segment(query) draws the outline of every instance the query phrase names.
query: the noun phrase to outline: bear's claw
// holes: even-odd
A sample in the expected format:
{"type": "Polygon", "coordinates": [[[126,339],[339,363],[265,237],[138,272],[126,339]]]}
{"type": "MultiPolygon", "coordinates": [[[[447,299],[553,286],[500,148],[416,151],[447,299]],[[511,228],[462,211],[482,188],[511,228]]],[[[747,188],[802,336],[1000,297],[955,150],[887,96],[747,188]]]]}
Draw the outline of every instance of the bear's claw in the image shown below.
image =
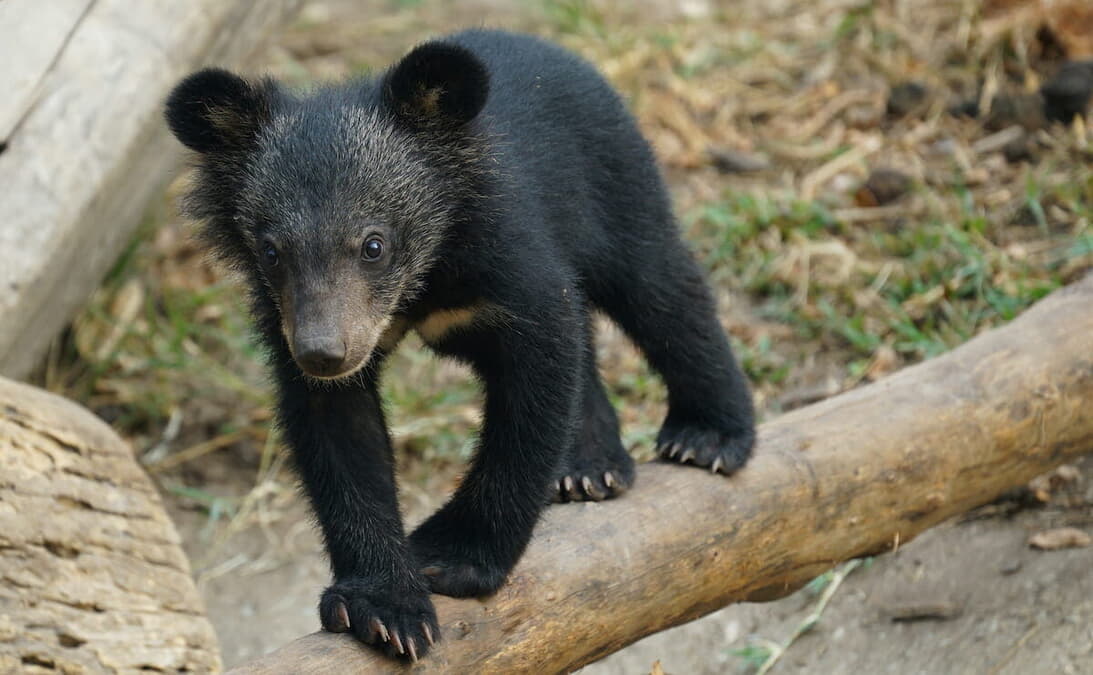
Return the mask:
{"type": "Polygon", "coordinates": [[[743,466],[749,459],[754,441],[754,432],[734,433],[727,433],[714,430],[691,427],[666,427],[659,435],[657,446],[657,455],[664,460],[706,468],[715,473],[730,475],[743,466]]]}
{"type": "Polygon", "coordinates": [[[398,593],[376,592],[373,582],[362,578],[348,578],[337,582],[326,590],[320,603],[320,616],[324,629],[331,632],[351,633],[359,640],[376,648],[390,656],[402,656],[416,662],[435,642],[440,630],[426,589],[405,589],[398,593]]]}
{"type": "Polygon", "coordinates": [[[618,473],[611,471],[606,471],[599,475],[568,475],[558,481],[554,487],[553,502],[600,501],[617,497],[627,491],[632,484],[632,479],[628,480],[619,477],[618,473]]]}

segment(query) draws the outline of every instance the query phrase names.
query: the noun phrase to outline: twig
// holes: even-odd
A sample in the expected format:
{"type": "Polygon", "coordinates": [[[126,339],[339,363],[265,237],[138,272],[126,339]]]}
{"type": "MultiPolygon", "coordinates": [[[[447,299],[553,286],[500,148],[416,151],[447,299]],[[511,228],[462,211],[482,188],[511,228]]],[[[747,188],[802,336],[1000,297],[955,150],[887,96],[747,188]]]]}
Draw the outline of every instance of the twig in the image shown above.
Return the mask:
{"type": "Polygon", "coordinates": [[[995,675],[1000,672],[1003,668],[1023,646],[1039,629],[1039,625],[1037,623],[1023,635],[991,669],[988,675],[995,675]]]}
{"type": "Polygon", "coordinates": [[[866,158],[880,149],[882,144],[879,138],[871,136],[866,138],[858,145],[829,161],[813,171],[801,180],[800,192],[802,199],[809,201],[813,200],[822,185],[839,173],[860,162],[864,162],[866,158]]]}
{"type": "Polygon", "coordinates": [[[176,453],[172,454],[157,462],[148,465],[147,469],[153,473],[158,473],[168,469],[195,459],[236,442],[254,431],[250,426],[208,440],[194,445],[176,453]]]}
{"type": "Polygon", "coordinates": [[[976,153],[981,155],[999,151],[1003,149],[1006,145],[1022,138],[1026,132],[1021,126],[1015,124],[995,133],[980,139],[972,144],[972,148],[976,153]]]}
{"type": "Polygon", "coordinates": [[[781,645],[775,644],[771,645],[771,653],[757,671],[755,675],[765,675],[797,639],[812,629],[819,621],[826,607],[845,578],[862,564],[860,559],[855,559],[845,563],[834,572],[830,581],[813,610],[798,626],[785,642],[781,645]]]}

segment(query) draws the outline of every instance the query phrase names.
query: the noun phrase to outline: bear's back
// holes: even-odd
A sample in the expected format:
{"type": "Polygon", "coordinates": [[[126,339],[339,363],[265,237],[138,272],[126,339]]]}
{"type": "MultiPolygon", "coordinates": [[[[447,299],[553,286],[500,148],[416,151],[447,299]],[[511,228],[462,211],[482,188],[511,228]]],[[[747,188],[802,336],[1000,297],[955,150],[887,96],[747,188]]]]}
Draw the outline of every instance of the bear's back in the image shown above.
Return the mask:
{"type": "Polygon", "coordinates": [[[590,63],[563,48],[536,37],[493,30],[474,29],[455,34],[445,39],[469,49],[483,62],[490,74],[490,93],[478,120],[491,135],[496,159],[530,216],[527,221],[542,223],[578,269],[593,276],[604,267],[603,256],[653,234],[643,223],[662,225],[671,218],[669,202],[653,154],[620,96],[590,63]]]}

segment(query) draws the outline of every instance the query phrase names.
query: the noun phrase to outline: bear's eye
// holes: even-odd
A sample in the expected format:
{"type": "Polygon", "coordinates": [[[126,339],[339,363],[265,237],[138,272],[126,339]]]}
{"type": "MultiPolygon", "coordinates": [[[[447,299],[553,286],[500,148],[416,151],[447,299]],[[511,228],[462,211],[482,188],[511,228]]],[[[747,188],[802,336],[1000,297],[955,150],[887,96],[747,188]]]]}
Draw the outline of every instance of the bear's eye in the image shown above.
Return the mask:
{"type": "Polygon", "coordinates": [[[279,261],[279,255],[276,248],[272,242],[267,241],[263,244],[262,251],[262,255],[266,264],[271,268],[276,266],[279,261]]]}
{"type": "Polygon", "coordinates": [[[371,261],[377,260],[382,256],[384,249],[384,244],[382,239],[378,236],[370,236],[364,243],[362,249],[362,254],[365,259],[371,261]]]}

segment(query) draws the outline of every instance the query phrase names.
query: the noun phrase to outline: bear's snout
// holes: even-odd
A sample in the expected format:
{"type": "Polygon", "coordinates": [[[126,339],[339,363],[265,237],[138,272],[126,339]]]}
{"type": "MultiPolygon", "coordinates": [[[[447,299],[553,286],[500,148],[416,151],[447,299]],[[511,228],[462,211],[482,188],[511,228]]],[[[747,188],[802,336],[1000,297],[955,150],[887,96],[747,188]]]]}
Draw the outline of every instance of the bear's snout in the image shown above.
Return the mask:
{"type": "Polygon", "coordinates": [[[318,377],[329,377],[339,375],[344,368],[346,353],[346,347],[344,342],[340,337],[332,335],[321,335],[317,336],[297,336],[295,351],[296,361],[307,374],[318,377]]]}

